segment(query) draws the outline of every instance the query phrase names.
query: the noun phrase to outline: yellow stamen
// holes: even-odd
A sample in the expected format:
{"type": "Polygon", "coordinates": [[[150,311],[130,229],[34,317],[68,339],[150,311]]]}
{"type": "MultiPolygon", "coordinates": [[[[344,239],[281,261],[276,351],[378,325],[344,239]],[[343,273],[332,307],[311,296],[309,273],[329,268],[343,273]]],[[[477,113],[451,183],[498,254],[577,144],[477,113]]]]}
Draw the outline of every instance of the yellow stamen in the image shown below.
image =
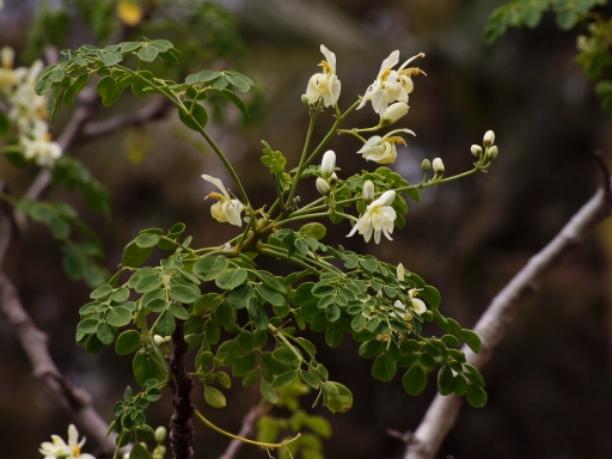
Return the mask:
{"type": "Polygon", "coordinates": [[[81,452],[81,447],[79,445],[75,445],[72,451],[72,456],[80,456],[81,452]]]}
{"type": "Polygon", "coordinates": [[[390,74],[392,70],[391,68],[386,68],[381,74],[380,78],[381,80],[385,80],[390,74]]]}
{"type": "Polygon", "coordinates": [[[223,199],[224,197],[224,196],[217,192],[211,192],[205,197],[208,198],[213,198],[219,200],[223,199]]]}
{"type": "Polygon", "coordinates": [[[322,60],[320,64],[317,65],[320,66],[325,74],[333,73],[332,72],[331,67],[327,61],[323,60],[322,60]]]}
{"type": "Polygon", "coordinates": [[[415,67],[413,67],[409,68],[403,69],[398,72],[400,75],[415,76],[422,74],[427,75],[424,71],[419,68],[415,67]]]}
{"type": "Polygon", "coordinates": [[[46,141],[49,142],[52,140],[52,137],[50,133],[47,133],[44,138],[45,138],[46,141]]]}

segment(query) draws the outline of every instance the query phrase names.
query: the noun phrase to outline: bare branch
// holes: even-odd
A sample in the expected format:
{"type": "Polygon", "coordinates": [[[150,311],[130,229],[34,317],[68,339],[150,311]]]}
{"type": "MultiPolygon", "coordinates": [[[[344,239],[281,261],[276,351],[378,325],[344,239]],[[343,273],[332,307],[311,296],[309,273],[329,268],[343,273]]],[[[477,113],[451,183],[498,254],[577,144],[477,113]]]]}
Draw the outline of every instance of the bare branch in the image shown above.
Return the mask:
{"type": "MultiPolygon", "coordinates": [[[[25,310],[17,294],[16,288],[4,272],[0,270],[0,310],[8,323],[14,331],[33,368],[33,376],[41,380],[63,407],[73,415],[76,422],[89,438],[99,446],[101,453],[110,458],[115,450],[114,435],[106,437],[108,426],[93,407],[91,397],[86,391],[72,385],[58,370],[48,350],[47,343],[48,339],[47,335],[37,328],[32,319],[25,310]]],[[[3,223],[3,236],[10,230],[10,223],[4,218],[3,223]]]]}
{"type": "Polygon", "coordinates": [[[186,370],[184,361],[188,348],[184,334],[184,320],[176,319],[176,328],[172,336],[173,349],[171,354],[168,358],[168,364],[171,374],[170,387],[173,395],[172,402],[174,409],[170,422],[170,441],[173,458],[178,459],[194,459],[193,442],[195,433],[192,421],[194,407],[190,397],[193,386],[193,381],[186,370]]]}
{"type": "Polygon", "coordinates": [[[103,135],[117,130],[123,127],[140,125],[150,120],[162,118],[171,105],[165,98],[158,98],[149,104],[134,113],[122,114],[106,120],[95,122],[89,122],[83,127],[83,135],[90,137],[103,135]]]}
{"type": "MultiPolygon", "coordinates": [[[[238,433],[238,437],[247,438],[255,432],[255,425],[259,418],[267,411],[265,407],[260,404],[251,408],[246,415],[243,420],[240,432],[238,433]]],[[[235,459],[244,442],[234,438],[228,445],[227,449],[225,451],[218,459],[235,459]]]]}
{"type": "MultiPolygon", "coordinates": [[[[482,349],[480,354],[474,354],[467,346],[463,347],[468,363],[479,369],[483,368],[491,358],[495,350],[505,336],[526,296],[533,292],[538,282],[555,268],[593,232],[594,228],[612,213],[612,208],[609,172],[602,161],[599,166],[606,172],[606,181],[607,189],[601,189],[577,212],[553,240],[537,254],[531,258],[527,264],[493,300],[479,320],[474,330],[482,339],[482,349]]],[[[430,459],[434,457],[445,437],[454,424],[464,399],[452,394],[446,397],[438,394],[428,409],[423,419],[409,442],[404,459],[430,459]]]]}

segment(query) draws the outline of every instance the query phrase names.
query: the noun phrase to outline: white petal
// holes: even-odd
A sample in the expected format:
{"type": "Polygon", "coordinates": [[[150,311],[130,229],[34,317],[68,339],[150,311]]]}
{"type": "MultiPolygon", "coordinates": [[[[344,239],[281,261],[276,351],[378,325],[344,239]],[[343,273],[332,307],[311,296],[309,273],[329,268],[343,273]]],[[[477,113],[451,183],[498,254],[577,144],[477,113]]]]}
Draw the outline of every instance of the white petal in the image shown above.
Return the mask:
{"type": "Polygon", "coordinates": [[[427,307],[423,301],[417,298],[411,298],[414,311],[418,313],[419,314],[421,314],[427,311],[427,307]]]}
{"type": "Polygon", "coordinates": [[[229,198],[230,197],[228,193],[221,180],[219,179],[203,173],[202,177],[204,180],[209,182],[216,186],[225,196],[229,198]]]}
{"type": "Polygon", "coordinates": [[[385,71],[386,70],[393,67],[394,66],[399,62],[399,50],[395,50],[383,61],[381,67],[379,75],[385,71]]]}
{"type": "Polygon", "coordinates": [[[356,152],[358,153],[362,153],[368,150],[374,146],[375,144],[379,143],[382,138],[379,136],[374,136],[370,137],[364,144],[361,149],[356,152]]]}
{"type": "Polygon", "coordinates": [[[341,91],[341,81],[334,77],[333,81],[331,81],[330,93],[331,97],[332,100],[330,105],[335,105],[337,102],[339,98],[341,91]]]}
{"type": "Polygon", "coordinates": [[[377,201],[381,203],[385,206],[391,206],[396,198],[396,194],[395,190],[389,190],[385,192],[384,192],[377,201]]]}
{"type": "Polygon", "coordinates": [[[322,52],[325,57],[328,64],[329,64],[333,74],[337,73],[336,72],[336,55],[323,45],[320,46],[320,51],[322,52]]]}
{"type": "Polygon", "coordinates": [[[68,430],[68,444],[71,448],[77,445],[78,443],[78,432],[76,428],[73,424],[70,424],[68,430]]]}

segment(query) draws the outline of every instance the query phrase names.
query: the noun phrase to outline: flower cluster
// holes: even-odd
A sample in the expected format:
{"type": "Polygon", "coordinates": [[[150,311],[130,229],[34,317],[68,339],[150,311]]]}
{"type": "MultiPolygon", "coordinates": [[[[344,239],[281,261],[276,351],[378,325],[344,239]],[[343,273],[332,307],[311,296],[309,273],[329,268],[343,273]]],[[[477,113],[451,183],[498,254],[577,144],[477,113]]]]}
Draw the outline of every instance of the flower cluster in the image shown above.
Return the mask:
{"type": "Polygon", "coordinates": [[[42,61],[38,60],[29,68],[13,68],[14,58],[14,52],[10,47],[5,47],[0,50],[0,95],[8,101],[10,105],[8,116],[17,128],[20,147],[25,158],[45,167],[52,167],[56,159],[62,155],[62,150],[59,144],[52,141],[49,132],[49,126],[46,120],[46,97],[37,95],[34,89],[37,76],[42,69],[42,61]]]}
{"type": "Polygon", "coordinates": [[[75,426],[71,424],[68,429],[68,441],[67,443],[60,437],[56,435],[51,435],[52,442],[43,442],[39,450],[40,453],[45,456],[45,459],[95,459],[95,457],[86,453],[81,453],[81,449],[85,442],[85,437],[79,443],[78,438],[78,432],[75,426]]]}

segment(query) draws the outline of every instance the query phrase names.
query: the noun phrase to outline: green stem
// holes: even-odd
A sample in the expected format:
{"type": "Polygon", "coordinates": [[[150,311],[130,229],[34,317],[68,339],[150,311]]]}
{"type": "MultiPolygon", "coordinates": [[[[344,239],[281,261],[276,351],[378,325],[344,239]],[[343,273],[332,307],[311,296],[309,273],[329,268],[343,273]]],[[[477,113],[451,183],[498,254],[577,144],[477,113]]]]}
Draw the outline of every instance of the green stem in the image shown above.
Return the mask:
{"type": "Polygon", "coordinates": [[[283,442],[277,443],[260,442],[248,439],[231,433],[222,429],[211,422],[207,419],[196,409],[194,409],[193,414],[199,419],[207,426],[213,430],[223,435],[233,439],[238,440],[245,443],[266,448],[274,449],[279,448],[284,448],[288,444],[298,439],[302,435],[299,433],[291,439],[282,441],[283,442]]]}
{"type": "Polygon", "coordinates": [[[286,202],[286,206],[289,207],[294,199],[297,188],[298,183],[300,179],[301,174],[305,166],[305,162],[314,129],[315,124],[319,114],[322,105],[322,101],[320,100],[311,117],[310,120],[303,148],[298,167],[286,202]]]}
{"type": "Polygon", "coordinates": [[[336,131],[340,134],[348,134],[353,136],[357,138],[364,143],[366,143],[367,140],[363,137],[358,134],[355,130],[345,129],[338,129],[338,131],[336,131]]]}
{"type": "Polygon", "coordinates": [[[330,215],[329,210],[328,212],[314,213],[302,214],[295,216],[293,213],[290,217],[279,222],[274,226],[281,227],[288,223],[301,220],[315,218],[322,218],[330,215]]]}
{"type": "Polygon", "coordinates": [[[269,248],[274,246],[261,247],[258,245],[256,251],[261,254],[284,259],[309,271],[314,275],[319,276],[320,272],[314,267],[302,261],[295,257],[290,257],[283,253],[269,248]]]}
{"type": "Polygon", "coordinates": [[[304,361],[303,357],[287,339],[284,335],[281,330],[271,325],[268,325],[268,328],[284,343],[290,348],[297,357],[300,363],[304,361]]]}
{"type": "Polygon", "coordinates": [[[355,110],[359,104],[359,99],[345,111],[341,116],[337,117],[331,129],[309,157],[308,157],[304,163],[304,167],[306,167],[312,163],[331,139],[336,133],[339,126],[341,122],[345,120],[347,116],[355,110]]]}

